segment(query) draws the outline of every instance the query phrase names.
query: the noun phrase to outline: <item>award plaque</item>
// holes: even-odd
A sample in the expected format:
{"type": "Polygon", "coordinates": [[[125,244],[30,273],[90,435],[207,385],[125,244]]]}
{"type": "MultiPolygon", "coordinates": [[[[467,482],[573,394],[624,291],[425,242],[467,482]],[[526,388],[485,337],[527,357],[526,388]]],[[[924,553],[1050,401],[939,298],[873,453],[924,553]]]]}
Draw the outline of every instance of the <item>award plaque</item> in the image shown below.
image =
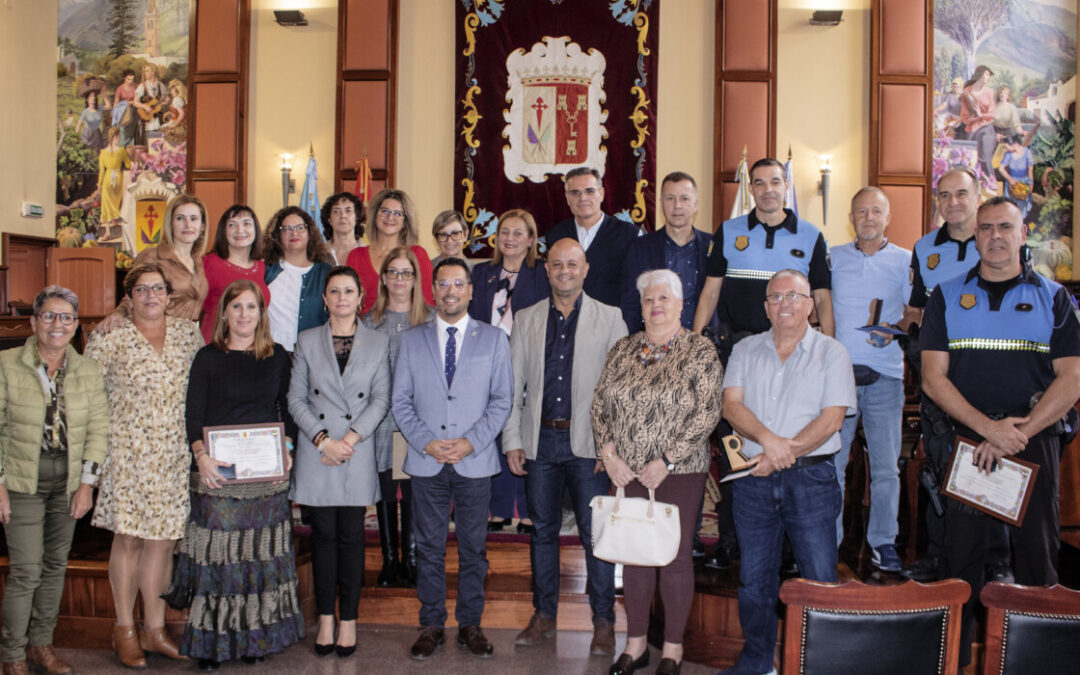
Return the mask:
{"type": "Polygon", "coordinates": [[[974,462],[974,451],[979,443],[958,436],[943,491],[945,495],[1015,526],[1020,526],[1023,521],[1039,469],[1037,465],[1029,461],[1006,457],[998,458],[996,467],[988,473],[982,472],[974,462]]]}
{"type": "Polygon", "coordinates": [[[203,438],[206,449],[212,458],[230,464],[217,469],[227,484],[288,480],[284,425],[280,423],[268,424],[232,425],[204,427],[203,438]]]}
{"type": "Polygon", "coordinates": [[[721,483],[728,482],[748,475],[758,461],[757,457],[751,459],[746,457],[742,451],[743,445],[742,437],[733,433],[722,438],[721,445],[731,467],[731,471],[721,479],[721,483]]]}

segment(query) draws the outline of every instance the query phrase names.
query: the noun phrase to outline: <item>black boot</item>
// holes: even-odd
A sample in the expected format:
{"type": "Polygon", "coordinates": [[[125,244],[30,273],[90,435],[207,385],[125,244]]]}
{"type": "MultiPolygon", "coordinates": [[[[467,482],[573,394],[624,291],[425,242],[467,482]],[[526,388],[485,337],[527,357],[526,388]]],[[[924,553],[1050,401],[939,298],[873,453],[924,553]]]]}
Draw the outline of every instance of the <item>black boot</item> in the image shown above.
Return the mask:
{"type": "Polygon", "coordinates": [[[401,576],[403,581],[407,580],[408,586],[416,587],[417,577],[416,552],[416,544],[413,534],[413,525],[411,515],[411,500],[407,498],[401,501],[401,526],[402,548],[401,576]]]}
{"type": "Polygon", "coordinates": [[[376,505],[376,509],[382,556],[382,568],[377,578],[377,584],[382,587],[394,586],[398,581],[398,562],[397,501],[380,500],[376,505]]]}

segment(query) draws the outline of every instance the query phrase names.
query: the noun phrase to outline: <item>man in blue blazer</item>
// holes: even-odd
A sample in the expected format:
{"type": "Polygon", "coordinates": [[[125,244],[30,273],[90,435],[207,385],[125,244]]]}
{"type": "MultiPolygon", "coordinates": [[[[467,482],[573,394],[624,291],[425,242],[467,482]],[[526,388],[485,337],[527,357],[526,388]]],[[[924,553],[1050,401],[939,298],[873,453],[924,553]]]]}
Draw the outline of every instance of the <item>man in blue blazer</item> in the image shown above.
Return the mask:
{"type": "Polygon", "coordinates": [[[565,180],[565,195],[573,217],[553,225],[546,233],[545,240],[549,248],[561,238],[575,238],[585,250],[590,272],[585,281],[584,292],[592,298],[606,304],[618,307],[620,303],[620,289],[623,265],[630,242],[641,235],[641,230],[633,224],[605,214],[601,209],[604,193],[599,172],[592,167],[580,167],[567,172],[565,180]]]}
{"type": "Polygon", "coordinates": [[[478,657],[490,657],[494,650],[479,627],[484,607],[484,581],[488,565],[486,558],[486,526],[492,476],[500,471],[495,440],[509,416],[512,401],[513,379],[508,338],[499,328],[473,320],[466,313],[472,293],[469,269],[461,259],[442,259],[433,272],[437,319],[404,332],[395,366],[392,405],[393,415],[409,446],[403,469],[412,477],[412,501],[417,555],[421,634],[409,652],[415,660],[427,660],[444,641],[446,584],[444,559],[451,503],[454,510],[459,559],[458,592],[455,615],[459,628],[457,642],[478,657]]]}
{"type": "MultiPolygon", "coordinates": [[[[678,274],[682,282],[684,299],[681,320],[684,329],[692,329],[698,298],[705,283],[711,235],[693,227],[698,205],[696,180],[686,172],[678,171],[666,175],[661,184],[661,203],[665,224],[663,228],[632,241],[629,246],[623,269],[620,306],[630,334],[643,330],[640,295],[636,287],[637,277],[644,272],[657,269],[668,269],[678,274]]],[[[709,325],[715,329],[716,318],[715,311],[709,325]]]]}

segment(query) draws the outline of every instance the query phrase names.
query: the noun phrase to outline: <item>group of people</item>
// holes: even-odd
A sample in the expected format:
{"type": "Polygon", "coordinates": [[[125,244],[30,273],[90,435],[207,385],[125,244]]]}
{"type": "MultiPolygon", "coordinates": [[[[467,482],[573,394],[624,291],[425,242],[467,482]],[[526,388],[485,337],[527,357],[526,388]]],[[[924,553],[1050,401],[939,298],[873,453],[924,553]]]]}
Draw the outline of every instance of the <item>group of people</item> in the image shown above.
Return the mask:
{"type": "Polygon", "coordinates": [[[412,659],[431,659],[445,642],[447,533],[452,519],[460,558],[455,613],[458,644],[482,659],[495,652],[482,629],[487,533],[516,515],[530,526],[534,615],[514,641],[521,648],[542,644],[557,632],[560,532],[565,492],[584,548],[593,623],[592,654],[615,656],[615,566],[592,555],[590,499],[616,488],[679,506],[681,538],[675,560],[661,568],[626,565],[623,578],[628,635],[609,673],[627,675],[649,665],[646,637],[653,595],[661,592],[665,636],[657,674],[678,673],[694,587],[693,560],[714,430],[742,435],[750,475],[725,483],[711,565],[724,567],[741,554],[739,614],[746,641],[732,674],[772,672],[782,551],[786,540],[802,577],[835,582],[848,448],[861,415],[870,463],[872,564],[886,572],[902,571],[896,547],[904,351],[918,357],[920,324],[925,440],[931,466],[941,474],[956,432],[977,441],[980,464],[1013,454],[1040,464],[1035,494],[1022,527],[1008,528],[949,499],[942,519],[927,513],[931,550],[909,575],[962,577],[972,585],[961,660],[970,659],[972,612],[985,576],[987,543],[1000,533],[1015,546],[1015,580],[1037,585],[1056,581],[1059,421],[1080,396],[1080,314],[1064,289],[1032,272],[1024,259],[1022,213],[1005,198],[978,205],[978,182],[968,169],[952,169],[939,182],[937,200],[947,224],[906,251],[886,240],[890,201],[877,187],[862,188],[851,201],[854,242],[828,251],[822,232],[783,206],[787,185],[782,163],[763,158],[749,171],[756,208],[719,226],[711,238],[694,227],[698,187],[690,175],[675,171],[660,184],[665,227],[649,235],[604,213],[601,174],[588,167],[568,172],[564,191],[573,217],[548,229],[546,261],[539,257],[537,223],[524,209],[501,214],[492,261],[471,265],[462,255],[469,228],[459,213],[442,212],[432,227],[441,252],[434,265],[418,242],[415,207],[403,190],[383,189],[366,208],[348,192],[330,196],[323,208],[323,233],[304,210],[288,206],[273,215],[264,234],[251,207],[236,204],[221,215],[212,252],[202,256],[208,216],[199,199],[183,194],[168,204],[163,244],[142,252],[124,281],[124,301],[93,333],[82,356],[69,345],[78,322],[78,297],[50,286],[34,300],[33,336],[23,347],[0,353],[0,519],[5,525],[11,563],[3,610],[3,672],[68,672],[51,643],[75,519],[94,508],[93,524],[114,532],[109,572],[117,615],[113,644],[123,665],[143,668],[147,652],[198,660],[202,670],[236,658],[253,664],[303,638],[304,624],[297,594],[290,501],[304,505],[311,527],[319,655],[354,653],[363,568],[366,507],[375,504],[383,562],[377,584],[414,584],[421,606],[412,659]],[[203,442],[207,427],[283,424],[287,480],[236,484],[203,442]],[[164,631],[165,597],[189,613],[179,645],[164,631]],[[134,622],[136,594],[143,595],[142,627],[134,622]]]}

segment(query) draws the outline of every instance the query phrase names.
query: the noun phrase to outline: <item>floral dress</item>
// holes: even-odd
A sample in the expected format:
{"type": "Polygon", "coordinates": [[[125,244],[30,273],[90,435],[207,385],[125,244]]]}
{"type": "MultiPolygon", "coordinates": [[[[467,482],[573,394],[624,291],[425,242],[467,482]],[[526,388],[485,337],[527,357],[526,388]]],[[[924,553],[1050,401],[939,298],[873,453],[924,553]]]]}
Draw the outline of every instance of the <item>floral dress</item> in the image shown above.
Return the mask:
{"type": "Polygon", "coordinates": [[[189,467],[191,458],[186,439],[184,408],[190,366],[203,341],[196,323],[186,319],[166,317],[166,334],[163,352],[159,355],[130,320],[126,319],[107,335],[93,332],[84,354],[99,362],[103,369],[110,412],[108,447],[92,524],[118,533],[146,539],[175,540],[183,536],[189,513],[189,467]]]}

